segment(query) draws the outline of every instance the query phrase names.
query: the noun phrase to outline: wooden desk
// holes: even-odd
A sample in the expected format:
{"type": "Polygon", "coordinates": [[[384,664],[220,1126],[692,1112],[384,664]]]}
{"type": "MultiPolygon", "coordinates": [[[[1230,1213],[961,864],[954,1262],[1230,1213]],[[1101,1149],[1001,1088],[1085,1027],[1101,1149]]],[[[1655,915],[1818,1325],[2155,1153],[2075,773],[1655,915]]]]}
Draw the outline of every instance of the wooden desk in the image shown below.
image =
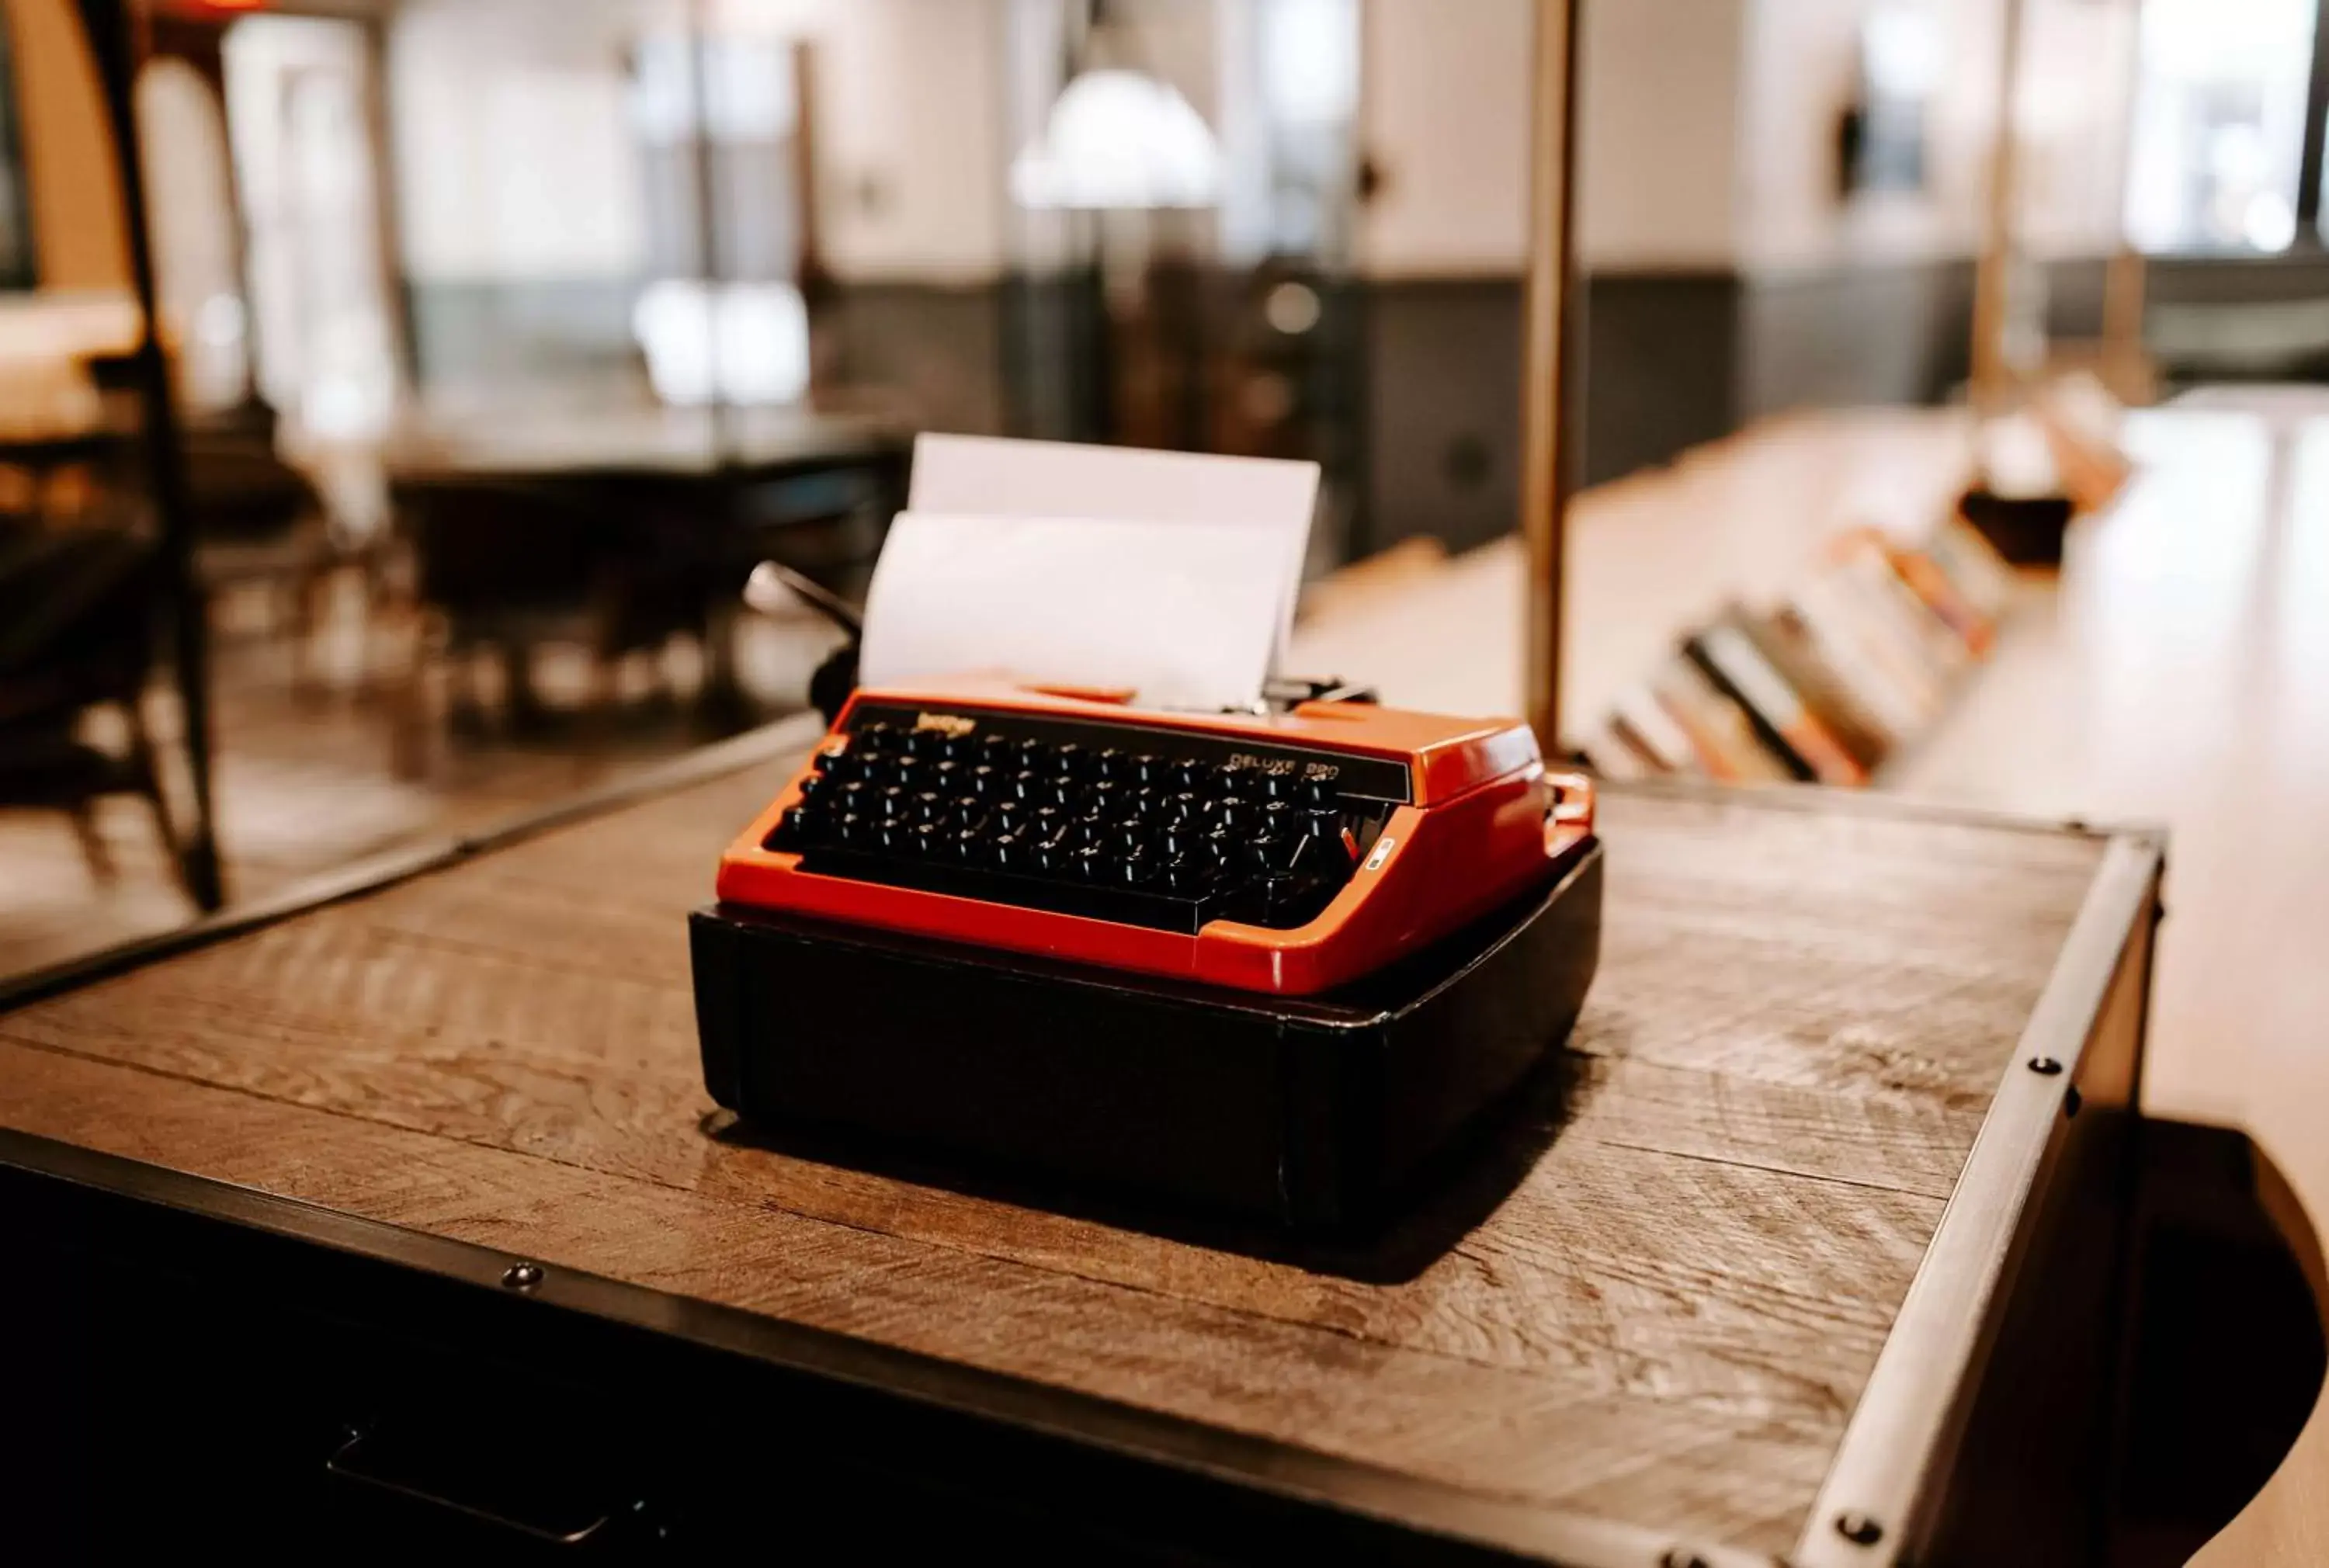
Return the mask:
{"type": "Polygon", "coordinates": [[[398,478],[479,477],[514,481],[618,477],[679,479],[746,475],[767,479],[838,466],[902,463],[910,443],[898,428],[873,420],[821,414],[798,407],[725,409],[648,408],[588,410],[490,409],[463,418],[443,412],[413,414],[391,432],[381,453],[387,472],[398,478]]]}
{"type": "MultiPolygon", "coordinates": [[[[2241,1128],[2268,1158],[2285,1231],[2329,1309],[2317,1228],[2329,1217],[2329,1064],[2322,953],[2329,942],[2329,393],[2318,388],[2215,388],[2130,417],[2124,435],[2137,473],[2116,505],[2072,528],[2059,577],[2030,584],[1995,656],[1931,737],[1886,770],[1883,786],[1913,798],[2048,816],[2160,823],[2172,834],[2171,921],[2163,933],[2143,1103],[2153,1117],[2241,1128]]],[[[1660,470],[1588,493],[1573,513],[1565,709],[1580,721],[1622,681],[1638,679],[1681,622],[1796,568],[1819,536],[1864,511],[1934,514],[1950,502],[1969,442],[1961,412],[1899,410],[1794,416],[1757,426],[1660,470]]],[[[1389,701],[1505,711],[1519,704],[1521,563],[1516,543],[1499,541],[1347,606],[1327,597],[1297,634],[1296,665],[1381,682],[1389,701]]],[[[2278,1474],[2202,1560],[2226,1568],[2329,1563],[2329,1404],[2322,1404],[2278,1474]]]]}
{"type": "MultiPolygon", "coordinates": [[[[530,1327],[537,1347],[581,1323],[724,1355],[723,1370],[652,1378],[657,1398],[699,1401],[655,1429],[657,1443],[684,1452],[740,1403],[793,1436],[814,1393],[813,1457],[875,1454],[900,1488],[937,1453],[948,1509],[1007,1506],[1023,1545],[1037,1515],[1230,1557],[1305,1543],[1352,1554],[1473,1545],[1577,1564],[1880,1563],[1925,1541],[1977,1561],[1990,1528],[1950,1500],[1976,1482],[2025,1546],[2083,1524],[2043,1517],[2091,1444],[2051,1423],[2086,1419],[2067,1391],[2102,1376],[2112,1349],[2081,1325],[2112,1282],[2111,1225],[2067,1225],[2110,1170],[2139,1056],[2158,846],[1830,797],[1620,789],[1607,800],[1608,897],[1603,965],[1568,1055],[1377,1243],[1297,1254],[1272,1239],[1086,1205],[1070,1216],[1024,1206],[1007,1183],[966,1191],[782,1152],[722,1122],[698,1079],[683,914],[705,897],[719,847],[780,780],[764,736],[631,804],[484,848],[387,867],[401,879],[0,1014],[0,1233],[58,1193],[115,1216],[123,1206],[394,1265],[325,1292],[333,1323],[401,1302],[410,1279],[530,1327]],[[1993,1356],[2048,1369],[2045,1410],[2017,1407],[1976,1376],[1993,1356]],[[929,1450],[907,1430],[934,1409],[966,1428],[929,1450]],[[760,1403],[755,1369],[790,1377],[791,1404],[760,1403]]],[[[288,1311],[317,1266],[286,1273],[263,1300],[288,1311]]],[[[569,1382],[601,1368],[587,1348],[557,1364],[569,1382]]]]}

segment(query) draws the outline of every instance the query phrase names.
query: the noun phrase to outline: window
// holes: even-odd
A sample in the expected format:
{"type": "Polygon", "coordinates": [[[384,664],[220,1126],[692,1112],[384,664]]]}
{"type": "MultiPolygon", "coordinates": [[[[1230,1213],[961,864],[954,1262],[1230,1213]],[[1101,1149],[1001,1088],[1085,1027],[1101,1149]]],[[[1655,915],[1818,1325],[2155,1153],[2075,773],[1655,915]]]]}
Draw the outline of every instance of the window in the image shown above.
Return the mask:
{"type": "Polygon", "coordinates": [[[2130,238],[2145,251],[2280,251],[2295,240],[2316,0],[2146,0],[2142,10],[2140,61],[2126,217],[2130,238]]]}

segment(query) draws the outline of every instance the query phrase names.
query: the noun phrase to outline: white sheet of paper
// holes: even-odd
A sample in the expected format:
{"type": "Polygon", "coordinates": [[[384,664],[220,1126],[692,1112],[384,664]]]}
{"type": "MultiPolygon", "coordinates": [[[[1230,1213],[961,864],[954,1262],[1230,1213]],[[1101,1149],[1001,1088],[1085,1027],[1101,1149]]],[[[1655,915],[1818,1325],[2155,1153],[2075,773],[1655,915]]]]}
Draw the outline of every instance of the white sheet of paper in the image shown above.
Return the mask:
{"type": "Polygon", "coordinates": [[[1321,474],[1315,463],[1272,459],[1235,458],[1101,446],[929,434],[916,440],[908,503],[910,512],[991,518],[1091,520],[1174,525],[1237,526],[1262,531],[1274,540],[1279,559],[1272,573],[1283,583],[1283,601],[1277,605],[1274,656],[1282,655],[1289,636],[1321,474]]]}
{"type": "Polygon", "coordinates": [[[1133,690],[1143,706],[1208,709],[1253,703],[1270,671],[1279,629],[1278,608],[1289,577],[1282,540],[1269,530],[1238,525],[1063,516],[964,516],[908,512],[893,521],[870,587],[859,677],[869,687],[980,672],[1002,672],[1032,682],[1133,690]]]}

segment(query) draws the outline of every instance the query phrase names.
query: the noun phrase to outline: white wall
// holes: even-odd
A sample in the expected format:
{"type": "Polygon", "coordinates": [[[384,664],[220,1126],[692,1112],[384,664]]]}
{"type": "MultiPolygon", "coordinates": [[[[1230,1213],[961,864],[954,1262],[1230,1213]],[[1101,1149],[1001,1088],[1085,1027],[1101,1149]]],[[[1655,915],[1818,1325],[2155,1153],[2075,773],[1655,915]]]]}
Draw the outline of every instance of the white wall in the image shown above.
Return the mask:
{"type": "Polygon", "coordinates": [[[1368,0],[1363,8],[1361,144],[1384,176],[1379,193],[1360,215],[1354,244],[1360,270],[1379,277],[1509,274],[1519,269],[1527,252],[1532,0],[1368,0]]]}
{"type": "Polygon", "coordinates": [[[831,0],[813,23],[818,42],[816,133],[824,244],[834,273],[854,280],[982,281],[998,275],[1004,264],[1005,174],[1012,150],[1004,145],[1004,19],[998,0],[831,0]]]}
{"type": "MultiPolygon", "coordinates": [[[[1981,247],[1998,108],[2005,0],[1753,0],[1749,14],[1737,161],[1740,183],[1739,254],[1744,265],[1768,270],[1862,260],[1969,257],[1981,247]],[[1921,192],[1876,195],[1843,205],[1834,195],[1836,121],[1856,81],[1862,23],[1879,5],[1927,15],[1942,52],[1940,76],[1927,123],[1927,189],[1921,192]]],[[[2123,146],[2136,0],[2027,0],[2019,108],[2022,211],[2026,242],[2041,253],[2102,255],[2117,244],[2123,146]]]]}
{"type": "Polygon", "coordinates": [[[1735,258],[1740,198],[1735,148],[1741,88],[1741,58],[1749,0],[1607,0],[1586,6],[1582,43],[1577,204],[1579,254],[1586,266],[1655,270],[1727,266],[1735,258]]]}
{"type": "Polygon", "coordinates": [[[389,76],[402,261],[415,282],[635,277],[646,263],[647,240],[642,163],[629,119],[627,46],[657,14],[653,7],[592,0],[419,0],[401,8],[389,36],[389,76]]]}
{"type": "MultiPolygon", "coordinates": [[[[1775,271],[1860,260],[1966,258],[1979,248],[1994,126],[2004,0],[1604,0],[1585,7],[1577,202],[1579,253],[1587,267],[1652,270],[1732,266],[1775,271]],[[1862,22],[1880,6],[1921,11],[1930,21],[1942,59],[1928,127],[1928,187],[1923,192],[1837,199],[1837,124],[1857,88],[1862,22]]],[[[1532,0],[1365,0],[1363,143],[1388,177],[1380,199],[1361,217],[1361,268],[1373,276],[1509,274],[1524,265],[1527,234],[1532,0]]],[[[2101,254],[2116,245],[2126,103],[2137,0],[2029,0],[2023,99],[2022,186],[2028,242],[2041,253],[2101,254]]]]}

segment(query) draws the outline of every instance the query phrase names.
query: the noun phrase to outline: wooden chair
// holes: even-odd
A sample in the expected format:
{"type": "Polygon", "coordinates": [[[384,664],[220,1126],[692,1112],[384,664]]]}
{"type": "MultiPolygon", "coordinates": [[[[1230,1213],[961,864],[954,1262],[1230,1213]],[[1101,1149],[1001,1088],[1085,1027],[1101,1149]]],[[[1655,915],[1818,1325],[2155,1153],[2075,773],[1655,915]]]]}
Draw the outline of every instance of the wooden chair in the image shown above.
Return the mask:
{"type": "Polygon", "coordinates": [[[593,662],[600,712],[609,706],[614,662],[627,653],[658,648],[674,634],[704,634],[706,609],[684,530],[659,525],[659,518],[582,487],[466,476],[396,479],[390,485],[393,516],[412,563],[413,645],[406,659],[404,696],[399,703],[398,772],[416,774],[420,731],[429,713],[423,688],[435,663],[488,652],[504,663],[511,717],[522,722],[538,711],[531,673],[536,650],[553,642],[580,645],[593,662]]]}
{"type": "Polygon", "coordinates": [[[109,881],[116,872],[94,819],[94,803],[108,794],[132,793],[146,799],[174,875],[184,879],[183,849],[166,803],[142,704],[154,671],[157,627],[165,600],[163,564],[152,541],[127,530],[89,526],[58,530],[14,528],[0,535],[0,805],[56,810],[69,818],[94,878],[109,881]],[[118,713],[128,738],[123,749],[109,749],[87,738],[84,720],[92,711],[107,708],[118,713]]]}

